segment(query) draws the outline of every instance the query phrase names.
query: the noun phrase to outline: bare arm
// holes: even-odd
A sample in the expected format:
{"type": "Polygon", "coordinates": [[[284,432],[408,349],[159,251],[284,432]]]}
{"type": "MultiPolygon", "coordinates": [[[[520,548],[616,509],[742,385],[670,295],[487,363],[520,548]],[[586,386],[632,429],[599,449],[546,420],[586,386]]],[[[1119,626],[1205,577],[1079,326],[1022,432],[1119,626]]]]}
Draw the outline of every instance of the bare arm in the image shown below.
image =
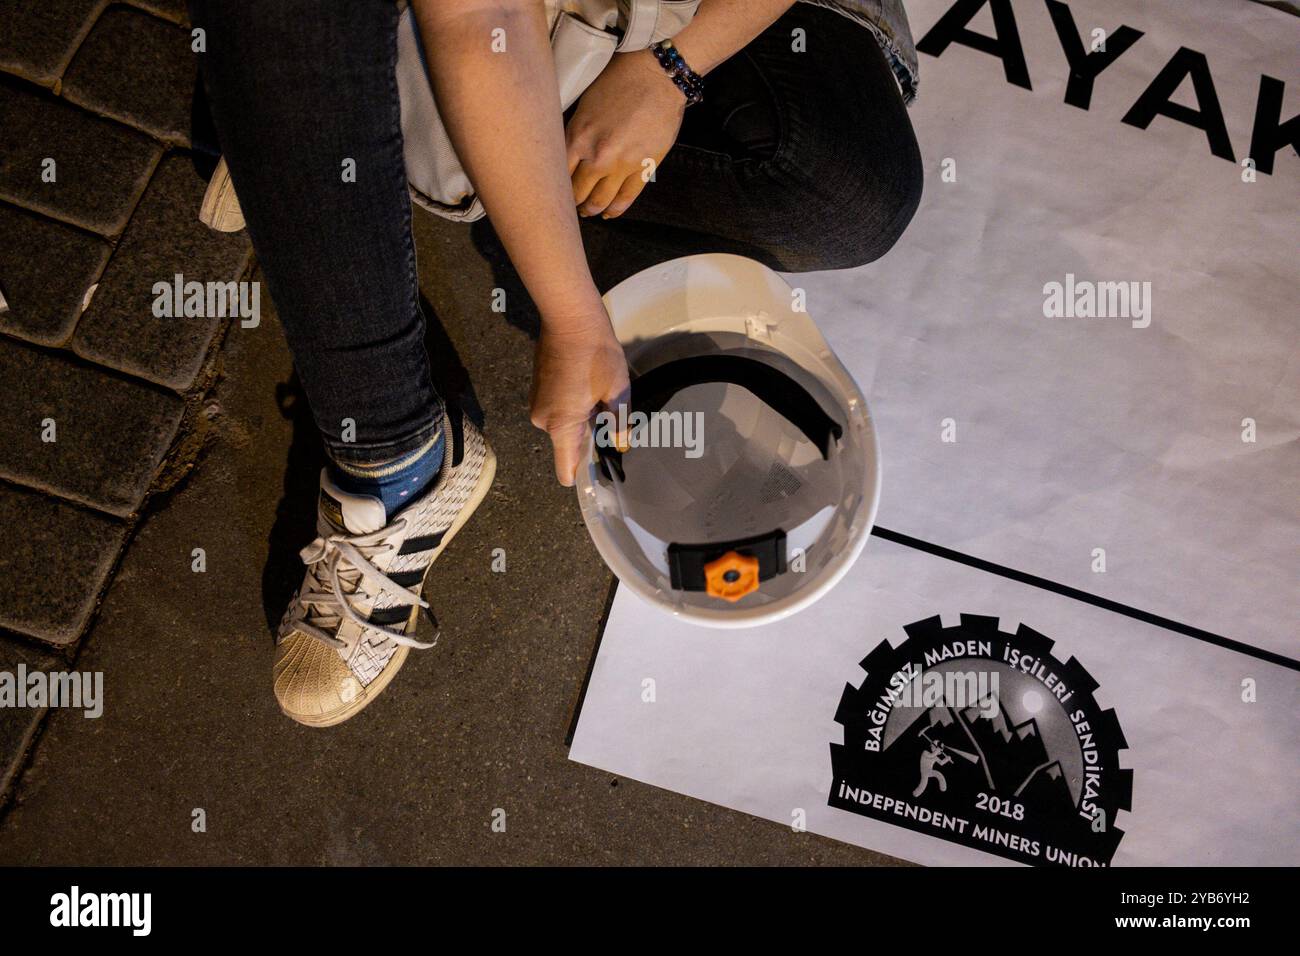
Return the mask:
{"type": "Polygon", "coordinates": [[[705,75],[745,46],[795,4],[793,0],[702,0],[699,10],[691,22],[673,38],[673,43],[693,70],[701,75],[705,75]]]}
{"type": "Polygon", "coordinates": [[[627,389],[627,365],[589,271],[579,232],[566,160],[562,115],[542,0],[414,0],[415,14],[425,43],[436,101],[455,148],[514,265],[539,310],[543,327],[537,345],[531,403],[531,420],[552,438],[557,479],[571,485],[583,451],[589,418],[598,405],[614,403],[627,389]]]}
{"type": "Polygon", "coordinates": [[[545,319],[558,321],[571,314],[600,310],[599,296],[593,284],[581,244],[567,172],[559,96],[542,0],[415,0],[415,12],[425,45],[437,104],[455,148],[514,264],[545,319]]]}

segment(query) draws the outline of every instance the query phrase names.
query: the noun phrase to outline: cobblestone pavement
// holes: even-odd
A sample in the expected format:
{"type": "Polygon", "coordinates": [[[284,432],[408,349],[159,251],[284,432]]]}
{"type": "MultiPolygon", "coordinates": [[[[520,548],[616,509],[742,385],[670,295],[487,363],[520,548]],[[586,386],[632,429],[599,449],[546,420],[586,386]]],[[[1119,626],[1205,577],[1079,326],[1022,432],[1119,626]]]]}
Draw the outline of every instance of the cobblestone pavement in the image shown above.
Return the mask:
{"type": "MultiPolygon", "coordinates": [[[[0,379],[7,395],[0,416],[0,549],[4,583],[0,590],[0,669],[47,667],[74,659],[112,574],[150,498],[188,471],[203,395],[212,386],[214,359],[229,319],[155,319],[151,309],[153,283],[180,273],[205,281],[239,280],[252,267],[251,246],[244,235],[217,235],[197,222],[197,211],[213,160],[211,145],[192,142],[191,121],[196,67],[182,0],[3,0],[0,4],[0,278],[0,379]]],[[[0,711],[0,794],[7,790],[45,713],[33,708],[0,711]]]]}

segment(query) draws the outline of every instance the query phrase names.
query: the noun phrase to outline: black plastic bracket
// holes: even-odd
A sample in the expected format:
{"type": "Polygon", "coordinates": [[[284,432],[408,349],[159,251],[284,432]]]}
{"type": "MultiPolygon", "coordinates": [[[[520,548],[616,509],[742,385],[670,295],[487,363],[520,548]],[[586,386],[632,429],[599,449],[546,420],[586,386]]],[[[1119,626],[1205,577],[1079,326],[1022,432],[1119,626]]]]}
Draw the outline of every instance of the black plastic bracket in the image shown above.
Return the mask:
{"type": "Polygon", "coordinates": [[[667,553],[672,588],[688,591],[706,591],[705,565],[731,551],[757,558],[759,565],[759,580],[763,581],[785,572],[787,567],[786,534],[781,528],[768,533],[748,538],[701,544],[669,543],[667,553]]]}

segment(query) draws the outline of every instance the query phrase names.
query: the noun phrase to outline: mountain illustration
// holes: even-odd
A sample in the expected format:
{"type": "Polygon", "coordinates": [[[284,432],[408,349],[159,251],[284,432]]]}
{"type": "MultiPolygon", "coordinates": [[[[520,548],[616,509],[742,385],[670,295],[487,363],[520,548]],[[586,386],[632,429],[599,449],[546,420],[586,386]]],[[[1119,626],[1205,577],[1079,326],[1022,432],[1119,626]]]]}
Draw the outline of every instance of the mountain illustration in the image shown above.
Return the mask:
{"type": "Polygon", "coordinates": [[[1001,705],[988,717],[988,707],[976,705],[959,710],[938,705],[918,714],[909,727],[892,742],[887,751],[890,765],[896,768],[900,787],[905,780],[910,788],[920,783],[922,755],[941,744],[946,760],[936,766],[943,776],[947,788],[941,792],[934,780],[922,791],[928,805],[951,804],[954,809],[969,807],[973,793],[981,792],[1024,805],[1039,822],[1057,818],[1063,822],[1076,816],[1076,808],[1059,757],[1048,753],[1035,718],[1014,725],[1001,705]]]}
{"type": "Polygon", "coordinates": [[[1059,762],[1054,761],[1035,769],[1027,778],[1019,783],[1013,797],[1027,804],[1037,806],[1054,804],[1063,797],[1072,804],[1064,773],[1059,762]]]}

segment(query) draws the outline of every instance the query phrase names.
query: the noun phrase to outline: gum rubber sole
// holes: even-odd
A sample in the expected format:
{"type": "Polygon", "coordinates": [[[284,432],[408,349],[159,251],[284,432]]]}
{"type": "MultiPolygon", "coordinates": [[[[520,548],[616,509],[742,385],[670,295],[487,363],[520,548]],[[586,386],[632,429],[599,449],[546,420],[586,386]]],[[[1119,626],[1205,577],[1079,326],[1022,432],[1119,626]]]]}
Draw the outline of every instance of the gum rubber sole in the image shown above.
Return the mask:
{"type": "Polygon", "coordinates": [[[233,186],[224,158],[221,158],[204,195],[199,212],[200,221],[213,230],[227,233],[239,231],[245,227],[245,220],[233,186]]]}

